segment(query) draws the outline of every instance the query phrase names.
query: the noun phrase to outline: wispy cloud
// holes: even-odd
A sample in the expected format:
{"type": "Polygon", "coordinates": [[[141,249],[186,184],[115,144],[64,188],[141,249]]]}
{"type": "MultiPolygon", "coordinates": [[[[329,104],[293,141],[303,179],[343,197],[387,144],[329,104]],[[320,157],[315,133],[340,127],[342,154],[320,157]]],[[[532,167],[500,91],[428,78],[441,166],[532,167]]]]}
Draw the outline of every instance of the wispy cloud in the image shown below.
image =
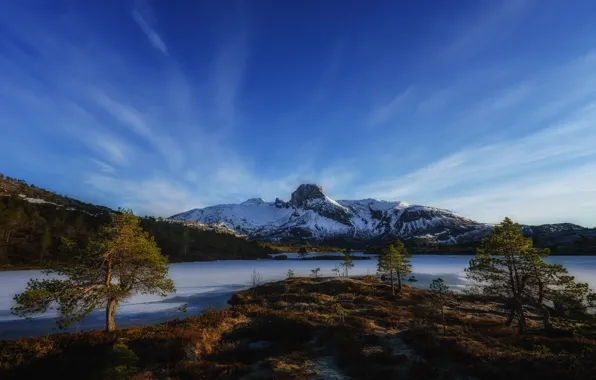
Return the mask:
{"type": "Polygon", "coordinates": [[[166,45],[162,39],[158,34],[149,24],[146,19],[141,12],[148,12],[149,6],[146,2],[137,2],[137,6],[143,3],[143,10],[134,8],[131,13],[132,17],[146,36],[151,44],[164,55],[168,57],[168,50],[166,45]]]}
{"type": "MultiPolygon", "coordinates": [[[[587,186],[582,190],[596,199],[596,172],[591,171],[594,166],[577,167],[577,162],[589,158],[596,159],[596,105],[589,105],[567,120],[551,127],[523,137],[494,144],[465,149],[445,157],[427,166],[400,177],[376,182],[359,189],[359,193],[385,199],[413,200],[418,203],[425,203],[450,208],[456,208],[458,212],[486,221],[494,222],[504,215],[495,218],[496,211],[501,214],[514,211],[509,205],[521,202],[528,197],[527,191],[542,198],[551,198],[562,201],[564,195],[569,196],[574,186],[568,175],[559,176],[570,171],[576,176],[585,175],[595,179],[580,182],[587,186]],[[566,193],[561,191],[548,193],[554,178],[559,188],[570,190],[566,193]],[[485,213],[487,207],[491,207],[493,212],[485,213]]],[[[528,213],[524,218],[531,218],[532,213],[528,213]]],[[[525,210],[529,210],[531,204],[526,205],[525,210]]]]}
{"type": "MultiPolygon", "coordinates": [[[[360,197],[372,196],[383,199],[396,199],[452,209],[481,221],[497,222],[507,214],[526,222],[546,222],[549,215],[552,221],[574,220],[588,225],[594,224],[591,196],[596,200],[594,164],[596,157],[596,53],[590,52],[565,64],[526,76],[517,81],[488,92],[485,82],[478,80],[470,81],[437,90],[426,97],[418,96],[419,112],[446,115],[442,125],[447,137],[440,146],[450,153],[426,159],[426,165],[402,174],[381,178],[359,186],[355,192],[360,197]],[[459,99],[469,99],[475,90],[472,82],[482,89],[483,97],[463,104],[459,99]]],[[[388,162],[401,161],[404,156],[394,154],[383,159],[388,162]]],[[[434,156],[427,149],[427,156],[434,156]]],[[[359,173],[360,180],[366,177],[359,173]]],[[[428,116],[420,113],[419,118],[428,116]]]]}
{"type": "Polygon", "coordinates": [[[140,180],[132,180],[117,178],[108,175],[92,174],[84,181],[89,185],[107,195],[115,196],[121,199],[121,206],[127,208],[132,208],[136,213],[163,216],[169,216],[184,210],[196,207],[200,207],[203,205],[200,199],[192,194],[184,185],[174,180],[165,180],[161,178],[152,178],[140,180]]]}
{"type": "Polygon", "coordinates": [[[115,171],[114,167],[100,160],[94,159],[95,158],[90,158],[91,162],[93,162],[98,168],[101,172],[106,173],[114,173],[115,171]]]}
{"type": "MultiPolygon", "coordinates": [[[[530,2],[511,0],[481,8],[486,12],[457,24],[449,44],[440,53],[443,63],[428,62],[429,75],[423,78],[405,63],[403,73],[378,80],[345,80],[346,74],[363,71],[352,63],[361,60],[361,52],[346,32],[345,42],[320,41],[336,48],[327,61],[322,56],[308,57],[309,65],[296,66],[315,82],[310,88],[296,78],[266,78],[270,55],[262,55],[260,40],[267,33],[258,33],[244,9],[218,8],[217,21],[179,45],[175,39],[167,46],[159,28],[160,15],[153,14],[148,2],[136,1],[132,8],[113,7],[133,29],[132,17],[153,47],[122,52],[107,33],[100,33],[85,24],[85,12],[58,20],[24,8],[0,14],[0,83],[0,127],[9,141],[16,141],[0,152],[0,165],[17,158],[23,167],[52,173],[87,183],[74,196],[94,191],[98,201],[163,216],[206,205],[233,202],[256,196],[286,199],[301,182],[318,182],[330,196],[345,199],[376,197],[449,208],[482,221],[498,221],[507,214],[527,223],[532,220],[573,220],[594,224],[594,186],[596,154],[596,110],[590,106],[596,102],[596,53],[589,53],[569,63],[538,72],[507,64],[506,60],[484,66],[464,67],[463,62],[497,45],[533,9],[530,2]],[[274,80],[283,81],[292,97],[260,92],[271,88],[274,80]],[[386,94],[372,106],[362,99],[362,94],[386,94]],[[403,83],[410,76],[420,82],[403,83]],[[188,51],[172,54],[184,45],[188,51]],[[200,45],[200,55],[190,51],[200,45]],[[161,55],[156,62],[154,47],[161,55]],[[138,62],[148,63],[139,70],[138,62]]],[[[384,53],[391,37],[366,50],[393,65],[396,55],[384,53]]],[[[117,36],[128,43],[139,43],[139,36],[117,36]]]]}
{"type": "Polygon", "coordinates": [[[236,103],[244,78],[249,51],[249,43],[248,32],[244,30],[240,30],[227,37],[223,42],[216,55],[212,68],[212,80],[211,84],[214,92],[215,107],[217,111],[219,122],[224,123],[225,127],[231,128],[236,121],[237,112],[236,103]]]}
{"type": "Polygon", "coordinates": [[[591,164],[560,168],[555,168],[548,173],[534,175],[527,177],[523,176],[503,183],[485,187],[481,191],[471,192],[462,196],[442,199],[437,205],[465,211],[467,216],[483,221],[498,222],[505,216],[531,224],[537,224],[561,222],[572,222],[587,226],[594,226],[593,216],[596,212],[596,165],[591,164]]]}
{"type": "Polygon", "coordinates": [[[446,46],[442,52],[443,56],[448,59],[467,59],[479,53],[490,45],[501,41],[513,33],[519,24],[528,13],[534,1],[530,0],[507,0],[496,3],[484,9],[481,13],[470,22],[457,23],[460,27],[453,41],[446,46]]]}
{"type": "Polygon", "coordinates": [[[126,165],[128,162],[126,151],[126,148],[118,141],[107,136],[98,134],[92,140],[99,151],[106,159],[113,163],[121,165],[126,165]]]}
{"type": "Polygon", "coordinates": [[[397,93],[392,100],[385,104],[380,105],[376,106],[371,115],[369,121],[369,126],[373,127],[377,125],[383,124],[387,122],[392,118],[396,116],[404,107],[410,99],[413,92],[413,87],[408,87],[405,91],[397,93]]]}

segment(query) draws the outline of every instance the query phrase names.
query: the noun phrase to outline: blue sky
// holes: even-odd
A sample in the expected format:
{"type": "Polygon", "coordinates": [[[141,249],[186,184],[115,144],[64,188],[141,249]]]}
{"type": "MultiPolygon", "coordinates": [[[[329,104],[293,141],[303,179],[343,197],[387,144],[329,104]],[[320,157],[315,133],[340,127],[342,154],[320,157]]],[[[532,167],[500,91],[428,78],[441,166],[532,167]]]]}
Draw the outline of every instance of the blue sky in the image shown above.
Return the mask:
{"type": "Polygon", "coordinates": [[[252,197],[287,199],[300,182],[319,182],[329,196],[337,199],[376,198],[448,208],[479,221],[498,222],[506,215],[525,223],[573,222],[596,227],[596,1],[372,1],[120,1],[0,0],[0,133],[0,172],[91,202],[132,208],[139,213],[165,216],[196,207],[239,201],[252,197]]]}

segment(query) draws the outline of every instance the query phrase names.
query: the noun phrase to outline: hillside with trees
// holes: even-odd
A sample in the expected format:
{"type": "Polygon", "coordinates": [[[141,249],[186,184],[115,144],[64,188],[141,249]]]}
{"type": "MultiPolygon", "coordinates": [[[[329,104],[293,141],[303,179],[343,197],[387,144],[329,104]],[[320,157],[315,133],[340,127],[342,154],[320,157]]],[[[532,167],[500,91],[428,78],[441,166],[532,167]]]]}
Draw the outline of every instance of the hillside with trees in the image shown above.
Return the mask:
{"type": "MultiPolygon", "coordinates": [[[[0,269],[42,268],[52,264],[70,263],[73,256],[64,248],[62,237],[83,245],[104,225],[109,221],[110,213],[118,212],[103,206],[99,206],[83,202],[30,185],[23,181],[0,175],[0,269]]],[[[276,252],[273,248],[237,236],[226,231],[205,229],[198,225],[175,222],[149,217],[141,218],[141,224],[144,230],[154,237],[163,254],[169,257],[170,262],[199,261],[226,259],[243,259],[266,258],[268,253],[276,252]]]]}

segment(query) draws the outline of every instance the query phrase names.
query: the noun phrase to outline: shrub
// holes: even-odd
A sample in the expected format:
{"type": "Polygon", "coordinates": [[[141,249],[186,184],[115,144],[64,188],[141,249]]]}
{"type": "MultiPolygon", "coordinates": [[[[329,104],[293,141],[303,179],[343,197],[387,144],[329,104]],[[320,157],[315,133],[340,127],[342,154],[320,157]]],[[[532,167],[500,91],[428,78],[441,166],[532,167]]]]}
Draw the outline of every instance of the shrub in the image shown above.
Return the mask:
{"type": "Polygon", "coordinates": [[[125,343],[123,339],[119,339],[113,346],[109,356],[109,367],[105,372],[106,378],[119,380],[130,379],[137,373],[138,369],[136,366],[139,360],[137,356],[125,343]]]}

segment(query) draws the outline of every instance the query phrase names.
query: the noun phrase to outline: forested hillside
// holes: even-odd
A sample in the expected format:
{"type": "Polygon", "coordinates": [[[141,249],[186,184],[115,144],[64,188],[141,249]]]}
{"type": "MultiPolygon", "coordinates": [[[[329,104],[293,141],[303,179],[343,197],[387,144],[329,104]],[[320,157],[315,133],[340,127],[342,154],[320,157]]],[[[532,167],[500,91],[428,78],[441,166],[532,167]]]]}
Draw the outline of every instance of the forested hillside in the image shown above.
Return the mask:
{"type": "MultiPolygon", "coordinates": [[[[0,269],[37,268],[46,266],[50,263],[67,263],[73,259],[61,250],[61,239],[65,237],[83,244],[100,226],[108,221],[111,212],[118,212],[105,207],[84,202],[30,185],[23,181],[0,175],[0,269]]],[[[162,251],[173,262],[236,259],[266,258],[268,253],[296,251],[301,247],[305,246],[305,242],[281,242],[274,244],[251,241],[220,225],[207,225],[195,222],[175,221],[147,217],[142,219],[142,225],[156,240],[162,251]]],[[[551,249],[552,254],[571,255],[596,255],[596,229],[559,229],[552,231],[545,227],[533,227],[531,235],[536,245],[551,249]]],[[[423,239],[411,239],[404,242],[413,253],[464,253],[473,254],[479,242],[473,242],[463,245],[438,245],[423,239]]],[[[384,241],[370,241],[364,244],[353,241],[335,239],[326,241],[318,245],[306,246],[307,252],[335,251],[348,247],[373,252],[376,245],[383,245],[384,241]]]]}
{"type": "MultiPolygon", "coordinates": [[[[61,239],[65,237],[82,244],[103,224],[109,220],[110,212],[117,212],[105,207],[86,203],[29,185],[23,181],[0,175],[0,268],[6,269],[17,268],[36,268],[43,267],[50,263],[67,263],[73,259],[61,249],[61,239]]],[[[143,228],[154,236],[164,255],[168,256],[171,262],[232,259],[264,258],[273,250],[257,242],[252,242],[229,233],[202,229],[200,227],[148,217],[142,219],[143,228]]]]}

